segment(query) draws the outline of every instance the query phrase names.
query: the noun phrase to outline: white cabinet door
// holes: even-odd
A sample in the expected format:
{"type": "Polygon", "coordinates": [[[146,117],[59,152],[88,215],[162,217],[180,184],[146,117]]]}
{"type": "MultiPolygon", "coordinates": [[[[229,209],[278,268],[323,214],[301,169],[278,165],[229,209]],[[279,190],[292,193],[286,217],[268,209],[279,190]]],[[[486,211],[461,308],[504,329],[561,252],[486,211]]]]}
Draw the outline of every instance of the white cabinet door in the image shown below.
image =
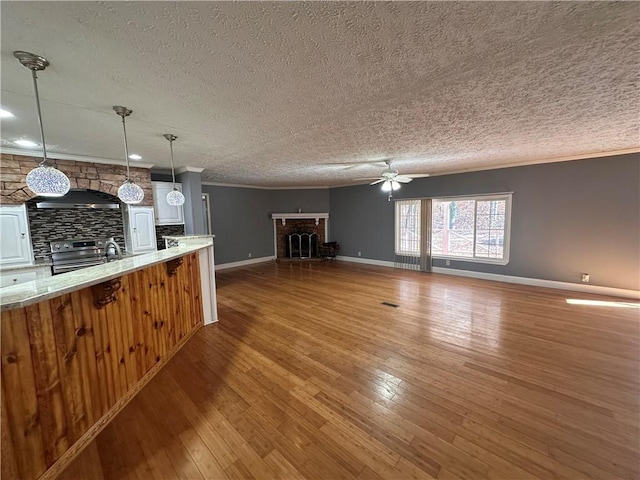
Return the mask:
{"type": "Polygon", "coordinates": [[[129,227],[131,239],[131,253],[138,253],[158,250],[157,249],[154,215],[154,208],[142,206],[140,207],[132,206],[128,208],[129,218],[129,227]]]}
{"type": "Polygon", "coordinates": [[[26,206],[22,205],[19,206],[6,206],[0,207],[0,265],[28,265],[33,264],[33,257],[32,248],[28,225],[26,206]]]}
{"type": "MultiPolygon", "coordinates": [[[[173,188],[173,182],[152,182],[155,208],[155,225],[163,225],[184,224],[183,206],[172,206],[168,204],[166,199],[167,195],[173,188]]],[[[176,183],[176,188],[180,191],[182,191],[181,184],[176,183]]]]}

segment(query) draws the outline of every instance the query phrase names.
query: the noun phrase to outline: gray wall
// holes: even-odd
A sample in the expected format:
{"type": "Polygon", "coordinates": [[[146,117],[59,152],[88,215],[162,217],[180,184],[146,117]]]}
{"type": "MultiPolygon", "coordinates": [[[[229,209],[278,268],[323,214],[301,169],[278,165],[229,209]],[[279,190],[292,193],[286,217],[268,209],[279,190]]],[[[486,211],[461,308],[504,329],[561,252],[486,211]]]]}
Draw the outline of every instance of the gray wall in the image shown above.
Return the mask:
{"type": "Polygon", "coordinates": [[[272,190],[272,213],[284,213],[297,212],[299,208],[304,212],[320,213],[329,211],[329,189],[311,189],[289,190],[272,190]]]}
{"type": "MultiPolygon", "coordinates": [[[[513,191],[510,257],[509,264],[502,266],[451,260],[451,268],[576,283],[580,283],[580,272],[590,273],[592,284],[626,289],[640,289],[640,156],[628,155],[441,176],[415,180],[396,193],[396,199],[489,193],[513,191]]],[[[340,242],[342,255],[355,257],[360,250],[363,258],[394,261],[394,219],[393,202],[388,202],[378,187],[358,186],[330,189],[330,220],[332,239],[340,242]]],[[[445,267],[443,260],[434,260],[434,266],[445,267]]]]}
{"type": "Polygon", "coordinates": [[[299,207],[304,212],[329,212],[329,189],[273,190],[203,185],[202,190],[210,195],[212,233],[216,235],[215,242],[216,263],[220,264],[248,260],[251,252],[253,258],[270,256],[274,255],[272,213],[297,212],[299,207]]]}

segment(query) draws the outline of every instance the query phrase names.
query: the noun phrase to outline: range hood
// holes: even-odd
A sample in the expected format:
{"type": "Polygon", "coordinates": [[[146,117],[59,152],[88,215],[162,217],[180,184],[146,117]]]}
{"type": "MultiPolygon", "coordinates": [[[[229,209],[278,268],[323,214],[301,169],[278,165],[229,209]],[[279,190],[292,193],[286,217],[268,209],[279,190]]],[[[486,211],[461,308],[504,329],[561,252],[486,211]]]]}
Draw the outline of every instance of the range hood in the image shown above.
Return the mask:
{"type": "Polygon", "coordinates": [[[120,209],[119,199],[114,196],[92,190],[75,189],[70,191],[62,197],[50,198],[39,197],[35,199],[37,208],[40,209],[54,208],[59,209],[120,209]]]}

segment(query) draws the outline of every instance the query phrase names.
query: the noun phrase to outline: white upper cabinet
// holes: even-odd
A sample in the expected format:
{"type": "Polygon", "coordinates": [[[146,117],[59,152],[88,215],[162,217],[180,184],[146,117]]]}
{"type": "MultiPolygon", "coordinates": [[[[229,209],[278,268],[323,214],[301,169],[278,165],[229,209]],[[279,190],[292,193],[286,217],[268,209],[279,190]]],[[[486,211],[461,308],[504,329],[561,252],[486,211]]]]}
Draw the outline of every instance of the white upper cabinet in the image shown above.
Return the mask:
{"type": "MultiPolygon", "coordinates": [[[[155,210],[155,225],[165,225],[184,224],[184,219],[183,206],[172,206],[168,204],[166,199],[167,195],[173,188],[173,182],[152,182],[155,210]]],[[[181,184],[176,183],[176,188],[180,191],[182,191],[181,184]]]]}
{"type": "Polygon", "coordinates": [[[154,216],[154,207],[144,206],[128,206],[125,210],[124,218],[125,222],[125,242],[128,253],[143,253],[157,250],[154,216]]]}
{"type": "Polygon", "coordinates": [[[0,207],[0,265],[33,265],[34,261],[27,217],[26,204],[16,206],[4,206],[0,207]]]}

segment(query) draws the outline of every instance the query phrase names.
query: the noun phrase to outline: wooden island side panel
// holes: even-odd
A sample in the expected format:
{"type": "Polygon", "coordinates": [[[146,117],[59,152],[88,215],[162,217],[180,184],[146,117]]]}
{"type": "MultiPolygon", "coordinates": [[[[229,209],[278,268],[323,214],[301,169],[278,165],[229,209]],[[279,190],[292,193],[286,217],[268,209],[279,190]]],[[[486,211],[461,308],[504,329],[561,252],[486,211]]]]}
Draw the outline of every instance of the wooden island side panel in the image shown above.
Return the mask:
{"type": "Polygon", "coordinates": [[[1,466],[2,480],[38,478],[67,453],[53,470],[59,470],[64,460],[73,458],[73,453],[85,445],[126,403],[204,321],[198,256],[197,252],[185,256],[177,268],[169,268],[168,263],[157,264],[121,277],[121,285],[116,294],[116,301],[99,308],[95,306],[96,285],[29,306],[4,312],[0,319],[2,374],[2,399],[1,466]]]}

